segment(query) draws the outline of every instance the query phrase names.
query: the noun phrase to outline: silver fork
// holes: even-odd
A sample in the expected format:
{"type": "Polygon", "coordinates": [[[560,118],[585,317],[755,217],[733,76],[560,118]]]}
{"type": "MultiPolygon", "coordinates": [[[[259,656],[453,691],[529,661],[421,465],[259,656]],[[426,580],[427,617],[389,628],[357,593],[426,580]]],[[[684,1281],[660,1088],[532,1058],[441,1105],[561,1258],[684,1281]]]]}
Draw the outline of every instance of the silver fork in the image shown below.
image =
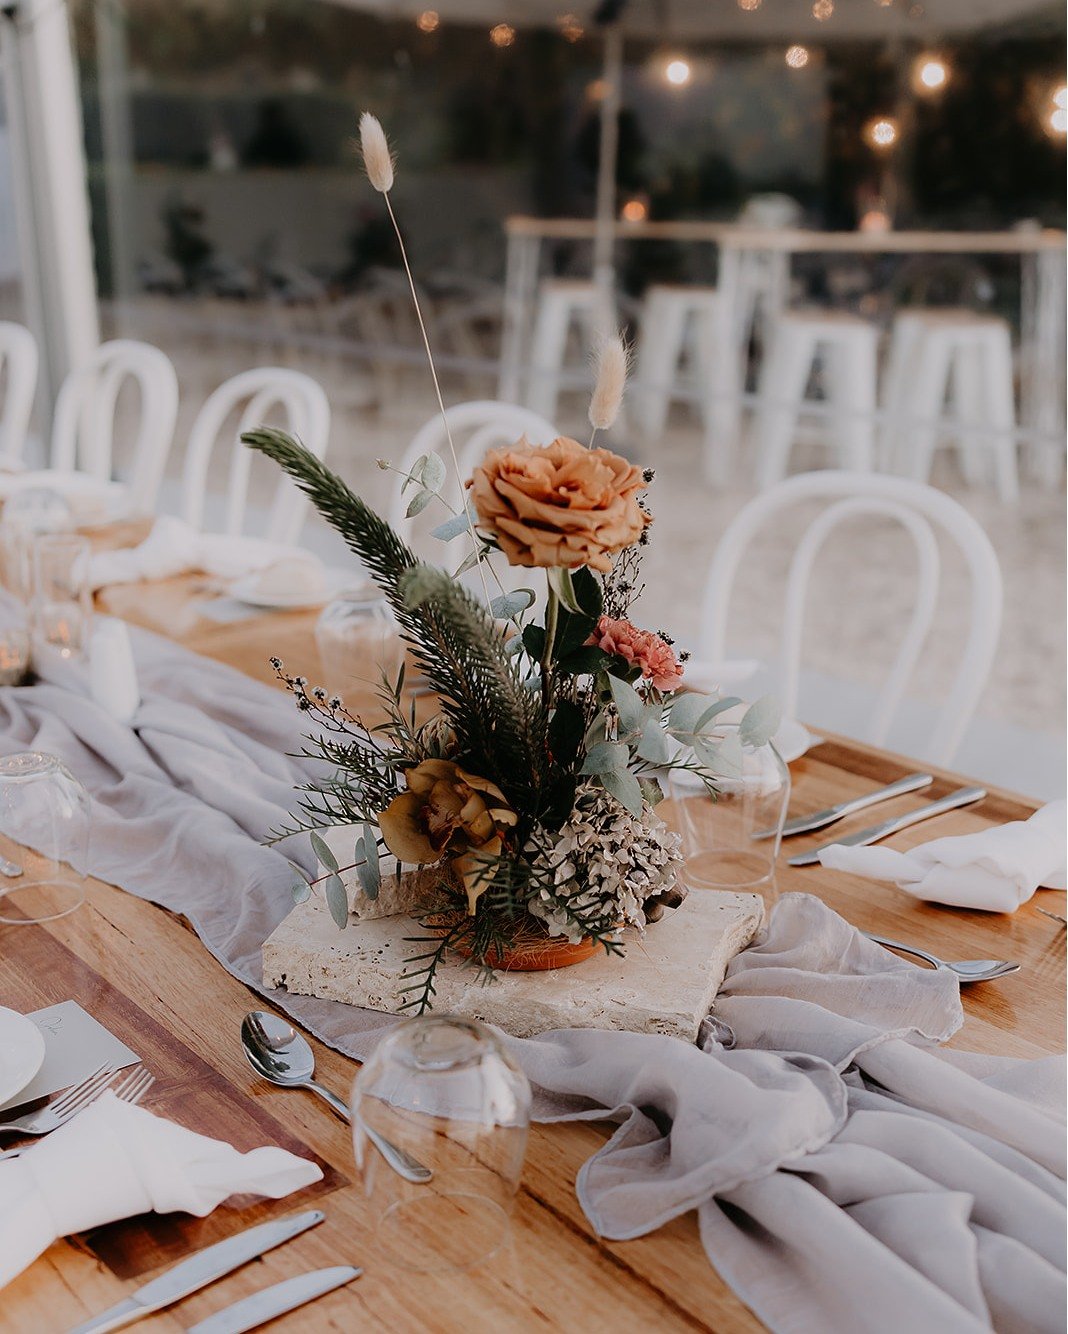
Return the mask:
{"type": "Polygon", "coordinates": [[[63,1095],[39,1110],[0,1124],[0,1133],[5,1131],[24,1136],[34,1136],[46,1134],[57,1128],[101,1093],[115,1075],[114,1067],[105,1065],[100,1067],[79,1083],[68,1089],[63,1095]]]}
{"type": "MultiPolygon", "coordinates": [[[[131,1070],[113,1091],[118,1099],[134,1104],[139,1103],[155,1082],[155,1077],[141,1064],[131,1070]]],[[[85,1103],[80,1104],[75,1111],[62,1119],[67,1120],[97,1100],[109,1088],[106,1083],[95,1091],[85,1103]]],[[[27,1151],[30,1145],[0,1153],[0,1161],[15,1158],[27,1151]]],[[[115,1072],[112,1070],[107,1073],[109,1078],[114,1077],[115,1072]]]]}

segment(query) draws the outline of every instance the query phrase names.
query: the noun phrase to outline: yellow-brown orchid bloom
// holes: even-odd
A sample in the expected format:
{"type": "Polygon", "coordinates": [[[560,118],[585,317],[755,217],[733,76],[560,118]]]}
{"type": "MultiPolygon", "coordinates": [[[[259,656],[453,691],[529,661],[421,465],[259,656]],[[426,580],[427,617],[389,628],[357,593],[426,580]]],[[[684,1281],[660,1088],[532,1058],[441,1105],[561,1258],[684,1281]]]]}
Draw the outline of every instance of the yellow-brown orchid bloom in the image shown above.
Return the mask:
{"type": "Polygon", "coordinates": [[[517,816],[498,787],[490,781],[467,772],[450,760],[428,759],[406,771],[407,790],[397,795],[379,817],[379,826],[387,847],[401,862],[419,865],[432,864],[449,857],[465,883],[469,914],[474,914],[477,900],[486,887],[491,874],[484,859],[497,856],[503,851],[503,832],[517,823],[517,816]]]}

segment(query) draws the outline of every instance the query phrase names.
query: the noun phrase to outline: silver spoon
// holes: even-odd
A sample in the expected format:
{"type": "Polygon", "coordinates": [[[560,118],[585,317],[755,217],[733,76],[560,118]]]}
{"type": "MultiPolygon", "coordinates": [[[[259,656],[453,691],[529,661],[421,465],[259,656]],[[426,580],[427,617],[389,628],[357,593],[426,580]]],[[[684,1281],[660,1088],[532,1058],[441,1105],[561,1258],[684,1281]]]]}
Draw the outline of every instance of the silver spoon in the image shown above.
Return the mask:
{"type": "MultiPolygon", "coordinates": [[[[246,1015],[241,1024],[241,1040],[245,1057],[255,1072],[279,1087],[308,1089],[316,1093],[346,1122],[352,1122],[349,1109],[343,1100],[314,1080],[314,1054],[308,1042],[286,1021],[276,1014],[254,1010],[246,1015]]],[[[404,1150],[364,1124],[362,1129],[392,1168],[404,1179],[417,1184],[425,1183],[433,1177],[432,1171],[404,1150]]]]}
{"type": "Polygon", "coordinates": [[[921,958],[937,968],[946,969],[955,973],[963,984],[992,980],[1019,971],[1020,965],[1009,961],[979,960],[945,961],[924,950],[867,932],[863,932],[867,938],[887,948],[900,951],[921,958]]]}

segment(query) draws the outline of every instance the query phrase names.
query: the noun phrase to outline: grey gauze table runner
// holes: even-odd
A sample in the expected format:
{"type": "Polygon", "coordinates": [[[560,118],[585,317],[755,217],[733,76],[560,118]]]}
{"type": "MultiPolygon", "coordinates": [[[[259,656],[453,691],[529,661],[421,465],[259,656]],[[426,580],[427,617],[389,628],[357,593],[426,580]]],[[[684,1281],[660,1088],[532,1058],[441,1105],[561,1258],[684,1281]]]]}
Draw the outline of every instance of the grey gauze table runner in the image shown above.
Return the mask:
{"type": "MultiPolygon", "coordinates": [[[[508,1043],[535,1086],[538,1118],[614,1120],[619,1128],[578,1174],[578,1194],[592,1226],[607,1239],[635,1238],[695,1208],[705,1249],[720,1274],[768,1326],[777,1331],[1053,1331],[1065,1328],[1065,1192],[1064,1063],[1060,1057],[1026,1062],[937,1050],[963,1023],[957,981],[949,974],[916,969],[872,944],[814,897],[788,894],[778,905],[763,939],[734,961],[699,1046],[655,1035],[571,1029],[508,1043]]],[[[131,728],[90,702],[80,674],[0,693],[0,752],[39,748],[62,756],[92,796],[91,874],[185,916],[220,963],[326,1042],[353,1057],[365,1057],[395,1020],[373,1012],[262,988],[259,945],[291,908],[292,870],[282,852],[259,842],[286,814],[305,768],[286,754],[299,748],[302,719],[286,695],[144,631],[131,631],[144,698],[131,728]]],[[[300,838],[285,851],[308,870],[311,852],[300,838]]]]}

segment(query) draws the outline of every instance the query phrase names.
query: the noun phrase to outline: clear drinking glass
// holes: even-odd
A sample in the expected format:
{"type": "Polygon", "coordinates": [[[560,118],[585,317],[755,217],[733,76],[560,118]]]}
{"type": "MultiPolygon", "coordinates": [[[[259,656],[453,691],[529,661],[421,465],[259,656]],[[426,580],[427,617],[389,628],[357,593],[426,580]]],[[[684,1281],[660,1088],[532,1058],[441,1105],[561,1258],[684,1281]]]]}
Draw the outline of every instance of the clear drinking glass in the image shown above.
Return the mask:
{"type": "Polygon", "coordinates": [[[29,603],[33,590],[33,550],[35,539],[43,535],[71,532],[75,524],[69,504],[61,494],[51,488],[40,486],[18,491],[5,502],[0,520],[0,557],[2,561],[4,585],[24,603],[29,603]]]}
{"type": "Polygon", "coordinates": [[[377,1244],[382,1257],[405,1269],[442,1273],[466,1270],[496,1254],[509,1242],[511,1209],[521,1176],[529,1123],[530,1091],[527,1079],[496,1036],[483,1024],[451,1016],[433,1016],[406,1021],[384,1040],[355,1077],[352,1094],[352,1120],[355,1155],[375,1222],[377,1244]],[[411,1184],[390,1167],[372,1141],[367,1130],[403,1149],[432,1171],[432,1178],[424,1184],[411,1184]]]}
{"type": "Polygon", "coordinates": [[[46,922],[69,914],[84,902],[90,825],[89,800],[84,788],[57,757],[39,752],[24,752],[0,758],[0,923],[46,922]]]}
{"type": "Polygon", "coordinates": [[[389,606],[374,586],[363,586],[340,593],[322,611],[315,627],[315,639],[324,670],[326,687],[342,693],[352,682],[361,681],[376,684],[384,671],[390,681],[396,678],[403,660],[404,648],[389,606]]]}
{"type": "Polygon", "coordinates": [[[682,836],[684,859],[682,876],[689,889],[752,889],[772,882],[790,793],[790,772],[771,742],[756,747],[743,742],[737,725],[725,724],[715,729],[712,739],[720,742],[723,776],[716,779],[716,795],[712,797],[698,778],[683,770],[669,770],[669,784],[674,825],[682,836]]]}
{"type": "Polygon", "coordinates": [[[84,657],[88,646],[92,611],[89,576],[90,544],[86,538],[75,535],[50,535],[37,538],[34,544],[34,568],[32,614],[34,643],[50,645],[64,657],[84,657]]]}

